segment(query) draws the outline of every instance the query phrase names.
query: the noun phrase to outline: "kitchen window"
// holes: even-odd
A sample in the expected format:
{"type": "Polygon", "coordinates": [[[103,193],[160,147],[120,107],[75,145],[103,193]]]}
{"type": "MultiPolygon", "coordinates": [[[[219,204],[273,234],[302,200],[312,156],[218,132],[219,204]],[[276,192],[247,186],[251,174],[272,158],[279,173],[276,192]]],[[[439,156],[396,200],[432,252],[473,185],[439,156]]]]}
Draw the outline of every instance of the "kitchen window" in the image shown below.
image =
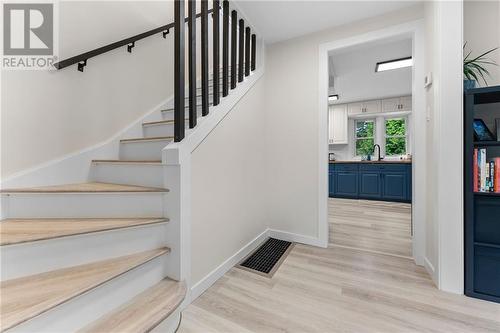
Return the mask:
{"type": "Polygon", "coordinates": [[[356,156],[362,156],[371,155],[373,151],[375,132],[375,119],[364,119],[362,120],[355,120],[355,148],[356,156]]]}
{"type": "Polygon", "coordinates": [[[403,155],[407,153],[407,121],[406,117],[401,117],[397,118],[385,118],[385,156],[392,156],[403,155]]]}

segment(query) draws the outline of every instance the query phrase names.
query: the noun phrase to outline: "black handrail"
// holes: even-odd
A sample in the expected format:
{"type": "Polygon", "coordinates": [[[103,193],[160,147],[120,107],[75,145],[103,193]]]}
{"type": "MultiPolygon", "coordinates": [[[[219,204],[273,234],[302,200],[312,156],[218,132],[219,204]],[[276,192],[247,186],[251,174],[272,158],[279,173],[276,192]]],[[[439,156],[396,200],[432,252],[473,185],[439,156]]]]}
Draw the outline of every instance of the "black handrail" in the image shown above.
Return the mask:
{"type": "MultiPolygon", "coordinates": [[[[170,29],[174,28],[175,23],[173,22],[131,37],[106,45],[84,53],[68,58],[56,63],[54,63],[54,67],[59,70],[78,63],[79,64],[78,69],[79,71],[83,71],[83,67],[86,65],[86,61],[91,58],[95,57],[101,54],[106,53],[115,49],[125,46],[131,46],[137,41],[156,34],[163,32],[163,37],[166,38],[166,36],[169,32],[170,29]]],[[[197,13],[196,18],[201,17],[201,13],[197,13]]],[[[213,12],[213,8],[208,11],[209,14],[213,12]]],[[[188,22],[188,18],[185,18],[185,22],[188,22]]]]}

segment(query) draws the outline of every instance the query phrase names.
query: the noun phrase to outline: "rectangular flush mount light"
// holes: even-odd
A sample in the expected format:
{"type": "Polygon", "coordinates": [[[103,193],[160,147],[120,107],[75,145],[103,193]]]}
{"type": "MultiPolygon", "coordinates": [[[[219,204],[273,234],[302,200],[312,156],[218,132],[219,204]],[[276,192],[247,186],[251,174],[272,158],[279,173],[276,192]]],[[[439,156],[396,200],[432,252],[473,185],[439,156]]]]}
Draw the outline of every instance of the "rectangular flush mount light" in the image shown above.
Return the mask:
{"type": "Polygon", "coordinates": [[[328,101],[331,102],[338,100],[339,97],[338,94],[334,94],[336,95],[331,95],[328,97],[328,101]]]}
{"type": "Polygon", "coordinates": [[[375,72],[379,72],[396,69],[408,67],[412,67],[413,63],[412,57],[407,57],[405,58],[397,59],[388,61],[380,62],[379,61],[376,65],[375,72]]]}

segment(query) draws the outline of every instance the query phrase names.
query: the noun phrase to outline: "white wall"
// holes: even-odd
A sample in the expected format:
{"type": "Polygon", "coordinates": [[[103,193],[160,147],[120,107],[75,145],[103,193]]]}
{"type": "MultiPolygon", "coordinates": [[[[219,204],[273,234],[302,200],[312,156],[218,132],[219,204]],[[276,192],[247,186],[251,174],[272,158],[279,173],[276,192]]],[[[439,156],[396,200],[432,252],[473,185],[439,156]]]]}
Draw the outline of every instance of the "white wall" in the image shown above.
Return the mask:
{"type": "Polygon", "coordinates": [[[319,176],[318,133],[321,126],[317,116],[318,102],[318,49],[320,44],[380,29],[389,26],[418,19],[423,17],[423,6],[418,5],[410,8],[336,28],[323,31],[269,46],[266,59],[266,109],[265,120],[267,124],[266,141],[266,154],[269,166],[267,173],[267,183],[270,189],[267,196],[269,221],[272,228],[313,237],[318,237],[319,176]]]}
{"type": "Polygon", "coordinates": [[[191,275],[192,284],[195,285],[225,261],[231,257],[257,236],[267,229],[267,222],[265,214],[265,195],[269,188],[265,181],[265,137],[264,78],[261,78],[227,115],[193,153],[191,158],[192,194],[191,254],[192,258],[191,275]]]}
{"type": "MultiPolygon", "coordinates": [[[[468,0],[464,2],[464,41],[468,42],[466,50],[472,50],[472,56],[476,56],[490,49],[500,46],[500,1],[484,1],[468,0]]],[[[496,66],[488,66],[491,76],[487,81],[489,86],[500,85],[500,67],[496,66]]],[[[500,49],[487,56],[500,66],[500,49]]],[[[484,82],[481,81],[479,85],[484,86],[484,82]]]]}
{"type": "MultiPolygon", "coordinates": [[[[75,65],[57,72],[39,71],[2,71],[1,111],[2,178],[101,142],[109,138],[166,98],[172,93],[173,79],[173,34],[165,40],[160,36],[137,42],[132,55],[122,48],[89,60],[84,73],[77,72],[75,65]]],[[[62,1],[59,6],[60,29],[59,33],[60,57],[65,58],[173,21],[172,20],[173,5],[170,1],[68,2],[62,1]]]]}
{"type": "Polygon", "coordinates": [[[378,99],[397,96],[411,95],[412,87],[411,68],[404,68],[396,70],[380,72],[375,72],[375,67],[377,62],[390,60],[412,56],[412,43],[411,39],[407,39],[396,41],[386,41],[349,50],[343,52],[330,55],[332,59],[333,69],[335,76],[333,87],[334,93],[340,95],[337,104],[363,100],[378,99]]]}

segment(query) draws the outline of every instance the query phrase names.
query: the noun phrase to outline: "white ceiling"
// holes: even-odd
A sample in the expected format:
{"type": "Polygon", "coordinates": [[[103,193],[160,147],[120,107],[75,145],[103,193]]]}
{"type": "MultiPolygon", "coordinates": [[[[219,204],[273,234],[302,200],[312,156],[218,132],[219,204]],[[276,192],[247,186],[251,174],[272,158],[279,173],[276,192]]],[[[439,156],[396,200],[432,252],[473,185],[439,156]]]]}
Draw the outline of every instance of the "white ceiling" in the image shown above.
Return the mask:
{"type": "Polygon", "coordinates": [[[313,1],[298,1],[282,0],[276,1],[242,0],[235,0],[240,8],[255,27],[264,37],[268,44],[285,40],[328,28],[362,20],[367,18],[376,16],[417,4],[420,1],[337,1],[333,0],[313,1]]]}
{"type": "Polygon", "coordinates": [[[375,72],[375,67],[377,62],[385,61],[412,56],[412,39],[403,39],[398,41],[391,40],[381,41],[360,47],[345,49],[341,52],[336,53],[329,56],[329,67],[333,67],[334,78],[333,83],[330,78],[330,93],[339,95],[338,103],[342,103],[407,95],[411,95],[412,87],[412,68],[404,68],[380,72],[375,72]]]}

